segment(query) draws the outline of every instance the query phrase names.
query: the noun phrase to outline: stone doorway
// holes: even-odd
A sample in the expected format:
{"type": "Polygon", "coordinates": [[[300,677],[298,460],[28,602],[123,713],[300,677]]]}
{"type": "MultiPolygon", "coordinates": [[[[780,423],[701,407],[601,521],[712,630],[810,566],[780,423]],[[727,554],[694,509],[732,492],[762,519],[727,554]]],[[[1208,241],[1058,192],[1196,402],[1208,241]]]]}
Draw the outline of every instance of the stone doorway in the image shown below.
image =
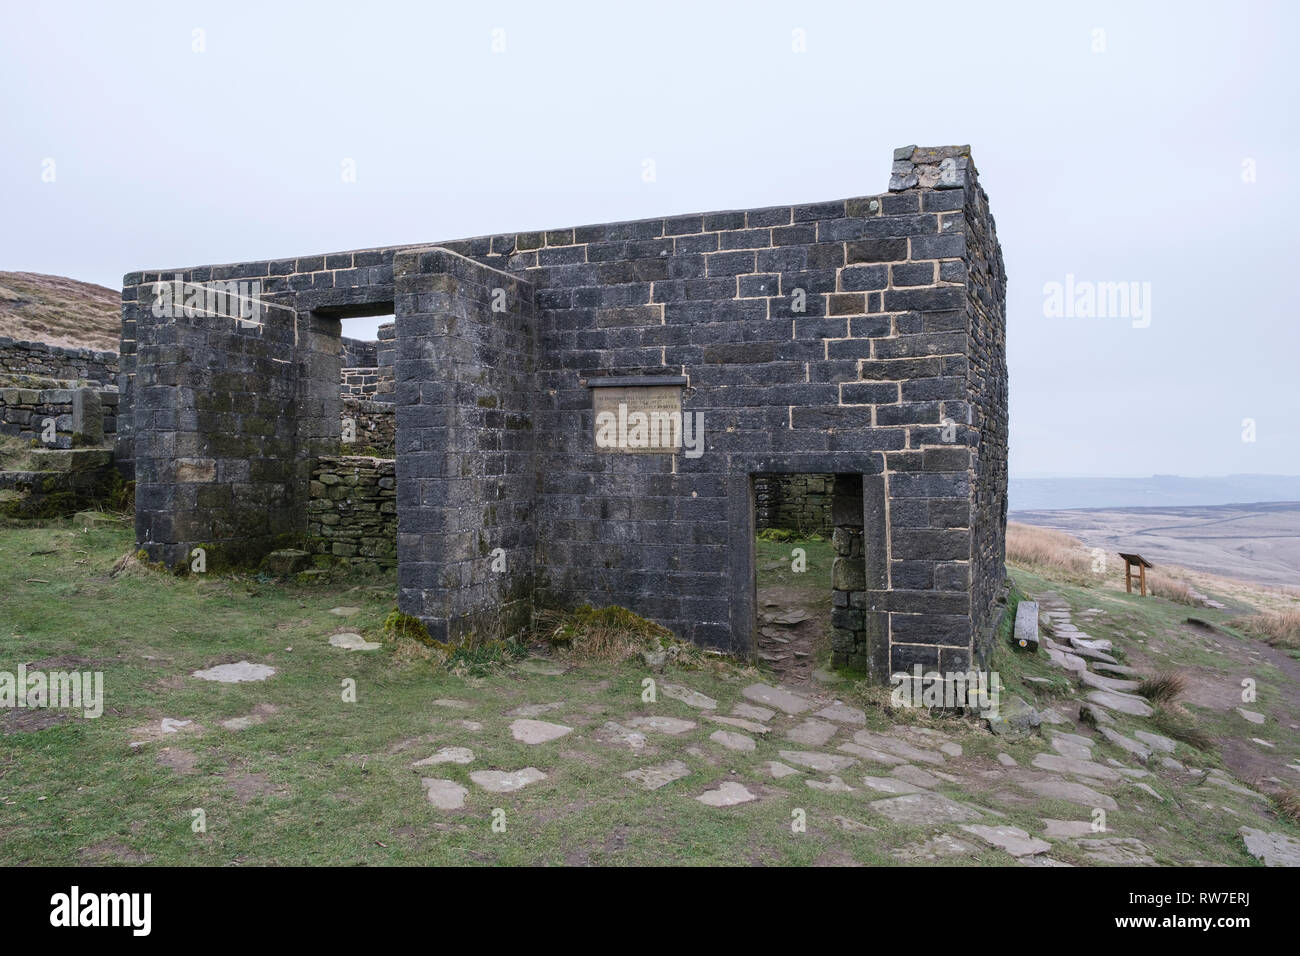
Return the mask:
{"type": "MultiPolygon", "coordinates": [[[[754,648],[759,662],[774,669],[782,681],[794,685],[808,683],[817,668],[854,665],[853,650],[863,643],[862,624],[863,509],[861,476],[850,474],[763,473],[752,476],[754,496],[755,602],[754,648]]],[[[865,670],[865,659],[856,664],[865,670]]]]}

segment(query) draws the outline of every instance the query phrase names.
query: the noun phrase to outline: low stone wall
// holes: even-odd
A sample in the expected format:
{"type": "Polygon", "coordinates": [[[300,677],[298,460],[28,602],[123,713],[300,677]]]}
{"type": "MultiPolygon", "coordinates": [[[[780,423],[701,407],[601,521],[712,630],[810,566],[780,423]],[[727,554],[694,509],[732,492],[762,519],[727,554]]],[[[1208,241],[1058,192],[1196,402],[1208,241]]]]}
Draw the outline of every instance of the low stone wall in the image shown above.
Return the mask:
{"type": "Polygon", "coordinates": [[[343,367],[373,367],[378,365],[377,354],[377,343],[343,336],[340,341],[340,351],[343,367]]]}
{"type": "Polygon", "coordinates": [[[112,452],[107,449],[84,449],[68,450],[40,449],[31,453],[33,468],[28,470],[0,471],[0,517],[27,519],[65,516],[87,508],[94,508],[108,501],[116,474],[112,461],[112,452]]]}
{"type": "Polygon", "coordinates": [[[344,395],[341,404],[341,431],[345,447],[352,446],[349,450],[361,451],[370,448],[380,451],[387,451],[395,448],[396,436],[395,404],[344,395]],[[353,440],[347,441],[349,434],[353,440]]]}
{"type": "Polygon", "coordinates": [[[339,383],[339,391],[344,395],[351,395],[355,398],[378,398],[381,387],[389,402],[393,401],[393,369],[361,365],[361,367],[342,369],[342,379],[339,383]]]}
{"type": "Polygon", "coordinates": [[[115,434],[119,394],[116,388],[20,388],[0,387],[0,433],[16,436],[25,440],[36,440],[46,447],[67,449],[73,447],[75,435],[83,437],[74,443],[99,444],[104,440],[104,434],[115,434]],[[51,419],[55,423],[54,441],[47,440],[46,422],[51,419]],[[99,427],[95,427],[96,404],[100,418],[99,427]]]}
{"type": "Polygon", "coordinates": [[[812,531],[828,536],[833,529],[832,514],[833,474],[758,475],[755,479],[756,509],[756,530],[775,529],[806,533],[812,531]]]}
{"type": "Polygon", "coordinates": [[[307,550],[314,555],[322,555],[354,565],[388,568],[396,566],[397,519],[395,461],[361,456],[331,456],[318,459],[313,469],[309,488],[307,550]]]}
{"type": "Polygon", "coordinates": [[[118,356],[116,352],[61,347],[0,336],[0,375],[28,375],[70,381],[94,382],[103,385],[115,384],[118,373],[118,356]]]}

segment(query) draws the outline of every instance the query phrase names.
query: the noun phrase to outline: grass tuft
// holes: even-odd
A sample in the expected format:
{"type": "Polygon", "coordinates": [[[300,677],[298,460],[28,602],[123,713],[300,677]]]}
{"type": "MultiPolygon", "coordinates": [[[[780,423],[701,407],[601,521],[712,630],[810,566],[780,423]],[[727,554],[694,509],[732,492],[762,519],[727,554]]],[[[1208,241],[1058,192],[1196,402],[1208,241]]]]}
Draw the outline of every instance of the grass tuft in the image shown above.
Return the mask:
{"type": "Polygon", "coordinates": [[[1151,720],[1159,732],[1205,753],[1214,753],[1215,744],[1212,738],[1197,727],[1191,715],[1180,707],[1158,706],[1151,720]]]}
{"type": "Polygon", "coordinates": [[[620,661],[646,650],[656,650],[668,647],[674,641],[671,631],[619,606],[610,606],[598,609],[588,605],[582,605],[570,611],[547,610],[539,612],[535,619],[535,631],[555,647],[563,649],[569,656],[588,660],[620,661]]]}
{"type": "Polygon", "coordinates": [[[1149,569],[1146,577],[1149,594],[1181,604],[1198,607],[1202,604],[1193,594],[1192,590],[1186,582],[1166,574],[1149,569]]]}
{"type": "Polygon", "coordinates": [[[1300,791],[1293,789],[1287,789],[1273,797],[1274,804],[1280,815],[1293,823],[1300,824],[1300,791]]]}
{"type": "Polygon", "coordinates": [[[1138,688],[1138,693],[1154,703],[1163,704],[1172,703],[1185,694],[1187,689],[1187,679],[1183,674],[1175,672],[1166,672],[1142,680],[1138,688]]]}

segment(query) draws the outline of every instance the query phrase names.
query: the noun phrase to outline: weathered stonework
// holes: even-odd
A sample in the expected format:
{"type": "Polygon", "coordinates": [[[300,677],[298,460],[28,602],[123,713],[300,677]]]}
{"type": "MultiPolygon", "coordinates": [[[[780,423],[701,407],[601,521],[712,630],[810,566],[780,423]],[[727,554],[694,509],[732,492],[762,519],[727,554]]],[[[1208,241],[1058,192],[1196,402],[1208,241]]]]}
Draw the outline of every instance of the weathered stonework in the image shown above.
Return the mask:
{"type": "Polygon", "coordinates": [[[755,477],[755,504],[756,526],[758,530],[775,529],[803,533],[816,533],[829,536],[833,529],[832,513],[833,475],[763,475],[755,477]]]}
{"type": "Polygon", "coordinates": [[[621,604],[704,646],[749,654],[755,621],[753,550],[755,478],[769,473],[850,476],[860,484],[852,510],[861,523],[861,587],[849,539],[845,579],[843,624],[842,657],[881,678],[917,663],[949,670],[970,666],[1002,576],[1006,473],[1005,277],[992,221],[966,147],[898,151],[890,193],[807,205],[699,214],[280,260],[130,274],[124,279],[121,388],[130,401],[119,421],[119,457],[136,468],[138,540],[154,557],[175,561],[197,542],[219,540],[249,552],[266,551],[281,534],[306,533],[307,484],[316,459],[339,448],[340,316],[392,314],[397,444],[399,605],[443,640],[512,633],[537,603],[621,604]],[[593,379],[684,378],[682,411],[705,416],[703,455],[613,454],[593,448],[593,379]],[[157,321],[149,308],[152,283],[179,271],[187,281],[258,279],[270,310],[262,325],[247,329],[219,317],[157,321]],[[195,485],[177,481],[176,462],[184,457],[213,460],[216,479],[195,485]]]}
{"type": "Polygon", "coordinates": [[[308,499],[307,551],[349,564],[384,568],[396,566],[397,516],[395,462],[391,460],[359,456],[332,456],[319,458],[313,470],[308,499]]]}
{"type": "Polygon", "coordinates": [[[16,493],[13,497],[0,496],[0,516],[19,519],[52,517],[71,514],[79,510],[99,506],[110,494],[116,474],[112,466],[112,452],[107,449],[84,448],[74,449],[46,449],[34,450],[31,455],[35,469],[19,471],[0,471],[0,491],[16,493]]]}
{"type": "Polygon", "coordinates": [[[70,383],[59,383],[60,387],[48,388],[20,388],[0,387],[0,433],[12,435],[28,441],[36,441],[45,447],[70,448],[77,444],[100,444],[106,433],[112,436],[116,432],[119,395],[116,389],[62,387],[70,383]],[[52,442],[45,441],[46,430],[45,421],[54,420],[56,439],[52,442]]]}
{"type": "Polygon", "coordinates": [[[396,439],[396,421],[394,405],[390,404],[343,395],[341,399],[342,435],[352,434],[351,442],[343,441],[344,450],[349,451],[348,445],[357,450],[374,449],[374,454],[381,454],[394,448],[396,439]]]}
{"type": "Polygon", "coordinates": [[[0,379],[14,375],[28,375],[70,382],[88,382],[107,385],[116,383],[119,370],[118,353],[88,349],[70,348],[0,336],[0,379]]]}

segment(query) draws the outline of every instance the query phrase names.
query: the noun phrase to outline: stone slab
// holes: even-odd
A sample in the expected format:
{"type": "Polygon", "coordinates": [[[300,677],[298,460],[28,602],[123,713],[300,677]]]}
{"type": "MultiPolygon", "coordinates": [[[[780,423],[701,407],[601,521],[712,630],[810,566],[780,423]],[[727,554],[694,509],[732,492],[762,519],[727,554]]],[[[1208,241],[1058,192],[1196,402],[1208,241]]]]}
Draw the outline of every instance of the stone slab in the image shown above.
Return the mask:
{"type": "Polygon", "coordinates": [[[851,757],[808,751],[800,751],[782,750],[778,753],[784,762],[823,773],[829,773],[842,771],[854,765],[857,761],[851,757]]]}
{"type": "Polygon", "coordinates": [[[708,806],[717,807],[730,807],[755,800],[757,797],[742,784],[731,781],[721,783],[716,789],[706,791],[695,798],[708,806]]]}
{"type": "Polygon", "coordinates": [[[1017,857],[1035,855],[1052,849],[1051,844],[1044,840],[1032,837],[1025,831],[1014,826],[1002,825],[991,826],[985,825],[962,825],[961,829],[1010,854],[1017,857]]]}
{"type": "Polygon", "coordinates": [[[516,771],[502,771],[484,770],[471,772],[470,777],[473,782],[484,789],[496,793],[504,793],[517,791],[528,785],[546,779],[546,774],[533,767],[526,767],[516,771]]]}
{"type": "Polygon", "coordinates": [[[195,671],[191,676],[204,680],[225,683],[256,682],[265,680],[277,673],[274,667],[260,664],[253,664],[245,660],[229,664],[218,665],[208,669],[195,671]]]}
{"type": "Polygon", "coordinates": [[[915,825],[932,825],[955,822],[959,823],[979,819],[980,813],[970,806],[953,801],[938,794],[923,792],[877,800],[869,804],[870,809],[880,813],[896,823],[915,825]]]}
{"type": "Polygon", "coordinates": [[[646,790],[657,790],[690,774],[690,767],[680,760],[671,760],[664,763],[646,767],[626,772],[621,776],[639,784],[646,790]]]}
{"type": "Polygon", "coordinates": [[[747,699],[793,716],[801,714],[809,710],[814,706],[812,702],[801,696],[783,688],[757,683],[743,689],[742,694],[747,699]]]}
{"type": "Polygon", "coordinates": [[[463,808],[468,789],[455,781],[445,779],[429,778],[422,778],[421,782],[426,791],[426,797],[429,803],[440,809],[451,810],[463,808]]]}
{"type": "Polygon", "coordinates": [[[515,740],[532,745],[544,743],[560,738],[572,732],[574,728],[563,725],[532,719],[517,719],[510,724],[511,734],[515,740]]]}

